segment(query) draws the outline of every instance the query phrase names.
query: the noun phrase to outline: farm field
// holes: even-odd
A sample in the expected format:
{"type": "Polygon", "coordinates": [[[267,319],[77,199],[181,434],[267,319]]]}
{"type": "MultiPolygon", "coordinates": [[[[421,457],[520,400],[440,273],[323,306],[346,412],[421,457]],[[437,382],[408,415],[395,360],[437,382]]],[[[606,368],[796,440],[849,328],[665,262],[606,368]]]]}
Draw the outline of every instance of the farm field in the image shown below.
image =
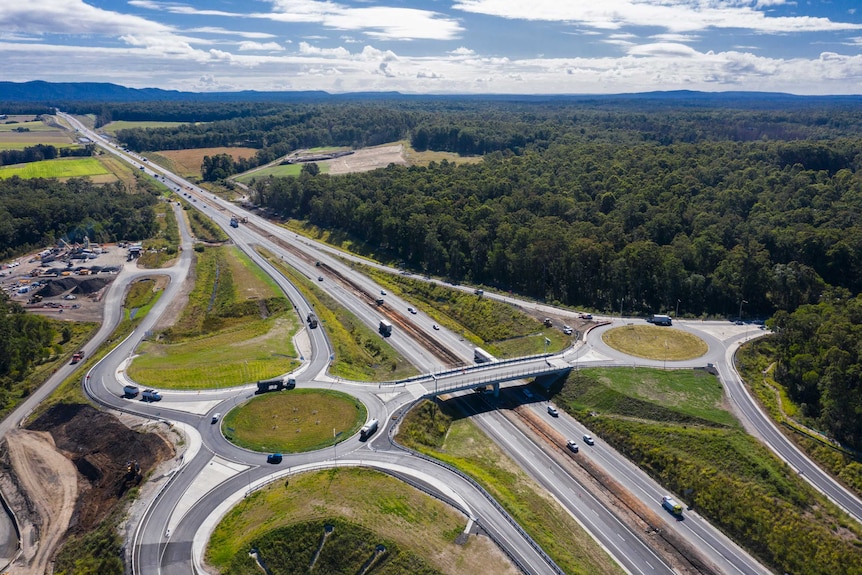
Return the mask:
{"type": "Polygon", "coordinates": [[[162,165],[185,178],[201,177],[201,167],[204,156],[214,156],[220,154],[228,154],[236,159],[253,157],[258,149],[241,147],[216,147],[209,148],[174,150],[166,150],[146,154],[150,159],[162,165]]]}
{"type": "Polygon", "coordinates": [[[19,150],[39,144],[52,145],[59,148],[76,146],[71,133],[40,121],[34,121],[33,116],[11,116],[0,124],[0,150],[19,150]],[[16,132],[17,128],[26,128],[30,131],[22,132],[16,132]]]}
{"type": "Polygon", "coordinates": [[[0,167],[0,178],[9,178],[15,176],[27,179],[34,178],[65,178],[109,175],[110,171],[98,159],[90,157],[82,158],[65,158],[35,162],[10,166],[0,167]]]}
{"type": "MultiPolygon", "coordinates": [[[[402,552],[421,558],[430,568],[447,575],[487,572],[502,575],[513,575],[518,572],[507,558],[487,537],[471,535],[463,545],[454,541],[466,526],[467,518],[455,509],[387,475],[367,469],[341,468],[291,476],[288,485],[282,480],[247,497],[226,515],[211,536],[205,559],[222,573],[242,575],[262,572],[254,561],[249,561],[248,549],[263,541],[271,533],[292,527],[298,535],[304,522],[333,519],[337,532],[345,531],[343,521],[370,531],[370,542],[375,545],[383,541],[392,541],[402,552]]],[[[303,554],[295,559],[307,568],[311,556],[303,550],[315,551],[321,537],[319,531],[307,537],[297,536],[295,544],[278,546],[283,554],[303,554]]],[[[335,554],[335,561],[348,561],[356,546],[342,547],[336,538],[331,542],[343,551],[335,554]]],[[[342,569],[314,570],[329,573],[357,573],[363,570],[341,565],[342,569]]],[[[429,573],[414,566],[390,573],[429,573]]],[[[308,572],[295,566],[278,571],[286,573],[308,572]]],[[[269,545],[261,544],[265,554],[270,550],[269,545]]]]}

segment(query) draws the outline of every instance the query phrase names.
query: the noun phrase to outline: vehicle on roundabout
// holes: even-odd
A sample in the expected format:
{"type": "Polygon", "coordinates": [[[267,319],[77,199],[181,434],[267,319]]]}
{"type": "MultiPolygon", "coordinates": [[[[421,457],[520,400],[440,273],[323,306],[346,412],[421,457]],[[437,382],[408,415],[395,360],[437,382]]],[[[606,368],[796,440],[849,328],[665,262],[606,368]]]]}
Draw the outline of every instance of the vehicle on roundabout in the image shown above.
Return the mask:
{"type": "Polygon", "coordinates": [[[283,457],[281,453],[272,453],[274,454],[269,454],[267,457],[267,463],[272,464],[279,464],[283,461],[283,457]]]}

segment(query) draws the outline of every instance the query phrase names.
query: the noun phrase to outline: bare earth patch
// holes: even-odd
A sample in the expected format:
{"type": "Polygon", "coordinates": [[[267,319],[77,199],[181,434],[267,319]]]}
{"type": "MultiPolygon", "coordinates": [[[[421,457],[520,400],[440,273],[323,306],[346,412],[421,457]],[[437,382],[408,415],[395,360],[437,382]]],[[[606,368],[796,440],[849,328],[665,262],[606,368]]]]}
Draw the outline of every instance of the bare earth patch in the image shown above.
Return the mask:
{"type": "Polygon", "coordinates": [[[20,487],[33,506],[39,521],[35,524],[22,525],[23,555],[8,571],[10,575],[40,575],[44,573],[50,560],[69,526],[75,508],[78,491],[76,466],[55,447],[53,438],[49,433],[20,430],[13,430],[7,434],[7,445],[10,462],[17,475],[20,487]]]}
{"type": "Polygon", "coordinates": [[[352,154],[323,162],[329,166],[329,174],[334,175],[368,171],[385,167],[392,163],[399,165],[408,165],[403,156],[403,145],[397,144],[359,150],[352,154]]]}
{"type": "Polygon", "coordinates": [[[169,159],[173,164],[176,170],[185,176],[190,175],[201,176],[200,170],[204,156],[214,156],[220,154],[227,154],[231,156],[235,159],[244,159],[254,156],[258,149],[239,147],[216,147],[208,148],[158,151],[159,155],[169,159]]]}

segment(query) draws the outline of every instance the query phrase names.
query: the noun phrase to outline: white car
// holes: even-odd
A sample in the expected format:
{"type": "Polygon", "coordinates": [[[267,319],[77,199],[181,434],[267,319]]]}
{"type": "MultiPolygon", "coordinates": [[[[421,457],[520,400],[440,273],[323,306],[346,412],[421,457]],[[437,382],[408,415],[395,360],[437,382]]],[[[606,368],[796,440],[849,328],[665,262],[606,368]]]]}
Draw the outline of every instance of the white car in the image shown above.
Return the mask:
{"type": "Polygon", "coordinates": [[[408,312],[415,315],[418,312],[412,307],[408,307],[408,312]]]}
{"type": "Polygon", "coordinates": [[[547,408],[548,413],[553,417],[559,417],[559,413],[557,409],[552,406],[549,405],[547,408]]]}
{"type": "Polygon", "coordinates": [[[589,435],[585,435],[583,436],[583,440],[586,444],[590,445],[594,445],[594,441],[592,437],[589,435]]]}

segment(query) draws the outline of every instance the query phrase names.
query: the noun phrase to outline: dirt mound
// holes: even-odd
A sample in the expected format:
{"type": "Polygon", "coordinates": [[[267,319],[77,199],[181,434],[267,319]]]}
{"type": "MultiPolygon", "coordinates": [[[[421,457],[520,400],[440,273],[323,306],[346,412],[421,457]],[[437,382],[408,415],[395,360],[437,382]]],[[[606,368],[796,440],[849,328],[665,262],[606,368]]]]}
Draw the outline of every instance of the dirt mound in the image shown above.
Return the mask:
{"type": "Polygon", "coordinates": [[[54,297],[75,288],[73,293],[86,294],[97,292],[103,288],[114,279],[114,275],[109,277],[90,277],[85,279],[74,277],[66,277],[48,281],[44,287],[36,292],[43,297],[54,297]]]}
{"type": "Polygon", "coordinates": [[[159,435],[135,431],[122,424],[115,416],[98,410],[89,405],[73,404],[56,405],[28,427],[33,431],[49,431],[57,448],[64,452],[87,482],[77,502],[73,524],[78,531],[87,531],[103,519],[126,490],[138,484],[143,476],[160,462],[174,455],[173,447],[159,435]]]}

